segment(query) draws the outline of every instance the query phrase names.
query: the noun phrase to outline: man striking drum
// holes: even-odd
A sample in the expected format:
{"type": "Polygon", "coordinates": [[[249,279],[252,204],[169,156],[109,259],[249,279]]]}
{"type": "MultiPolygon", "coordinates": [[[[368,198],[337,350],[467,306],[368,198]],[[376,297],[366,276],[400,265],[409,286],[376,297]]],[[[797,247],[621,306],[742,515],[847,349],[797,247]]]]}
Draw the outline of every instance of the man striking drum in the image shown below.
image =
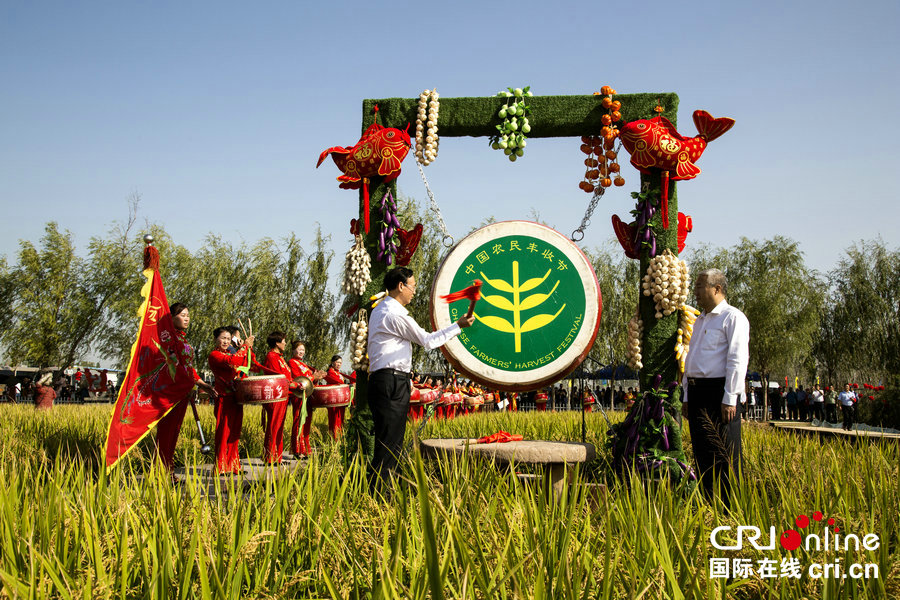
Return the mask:
{"type": "Polygon", "coordinates": [[[368,398],[373,417],[375,442],[374,457],[370,469],[370,486],[374,491],[381,481],[388,477],[396,467],[405,433],[411,388],[410,374],[412,365],[411,341],[429,350],[440,347],[459,334],[462,328],[470,327],[476,319],[471,315],[464,315],[455,323],[439,331],[428,333],[418,325],[405,308],[412,300],[416,289],[416,282],[412,270],[405,267],[397,267],[387,272],[383,280],[387,295],[373,310],[369,319],[368,350],[370,365],[369,371],[368,398]]]}

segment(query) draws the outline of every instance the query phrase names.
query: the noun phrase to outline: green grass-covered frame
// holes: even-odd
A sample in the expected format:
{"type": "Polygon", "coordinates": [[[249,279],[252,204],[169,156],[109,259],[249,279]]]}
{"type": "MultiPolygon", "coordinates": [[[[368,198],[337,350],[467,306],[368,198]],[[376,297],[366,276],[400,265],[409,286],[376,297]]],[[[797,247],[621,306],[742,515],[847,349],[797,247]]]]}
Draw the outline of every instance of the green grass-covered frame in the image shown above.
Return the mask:
{"type": "MultiPolygon", "coordinates": [[[[580,95],[576,96],[534,96],[528,99],[531,110],[529,138],[572,137],[599,135],[602,127],[601,116],[606,113],[601,104],[603,95],[580,95]]],[[[496,95],[487,97],[440,98],[438,133],[442,139],[453,137],[489,137],[497,132],[495,127],[502,120],[496,115],[507,99],[496,95]]],[[[677,365],[674,355],[678,313],[656,320],[652,298],[640,295],[640,310],[644,325],[641,384],[645,389],[655,374],[661,374],[664,381],[673,381],[677,375],[677,365]]],[[[364,99],[362,106],[362,132],[376,120],[376,104],[378,121],[383,126],[404,129],[409,125],[410,134],[414,137],[418,103],[417,98],[364,99]]],[[[656,116],[654,109],[659,102],[664,108],[664,115],[677,127],[678,96],[673,93],[639,93],[635,94],[618,94],[614,97],[621,102],[622,123],[656,116]]],[[[669,248],[677,255],[677,221],[678,209],[676,185],[673,180],[669,186],[669,228],[662,228],[659,211],[653,219],[659,253],[669,248]]],[[[370,184],[370,220],[375,223],[380,217],[376,207],[380,199],[389,191],[396,197],[396,180],[386,184],[376,177],[370,184]]],[[[366,291],[367,297],[381,290],[386,268],[382,262],[372,259],[372,281],[366,291]]],[[[371,419],[365,399],[366,377],[357,382],[357,404],[355,415],[362,420],[371,419]]],[[[641,186],[647,186],[658,195],[660,184],[658,176],[641,175],[641,186]]],[[[373,227],[366,241],[370,256],[376,255],[377,233],[373,227]]],[[[361,189],[359,197],[359,218],[363,217],[363,194],[361,189]]],[[[646,272],[648,261],[645,253],[641,260],[642,272],[646,272]]],[[[370,437],[362,450],[369,453],[372,446],[370,437]]],[[[408,159],[405,165],[408,170],[416,168],[408,159]]],[[[485,154],[497,152],[485,145],[485,154]]],[[[602,224],[605,220],[598,215],[594,222],[602,224]]],[[[627,156],[621,156],[619,160],[623,167],[627,156]]],[[[621,215],[626,222],[632,221],[629,215],[621,215]]],[[[503,164],[509,169],[517,166],[503,164]]]]}

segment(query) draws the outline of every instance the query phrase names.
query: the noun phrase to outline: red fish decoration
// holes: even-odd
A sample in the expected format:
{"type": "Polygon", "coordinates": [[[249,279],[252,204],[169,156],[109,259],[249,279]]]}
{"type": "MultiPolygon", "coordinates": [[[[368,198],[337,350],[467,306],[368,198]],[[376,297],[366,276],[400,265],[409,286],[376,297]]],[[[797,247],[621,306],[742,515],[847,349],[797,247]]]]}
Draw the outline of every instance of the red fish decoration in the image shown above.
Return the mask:
{"type": "MultiPolygon", "coordinates": [[[[640,259],[640,244],[636,239],[637,235],[633,223],[629,224],[624,223],[617,215],[613,214],[612,219],[613,227],[618,240],[628,258],[636,259],[640,259]]],[[[685,247],[687,234],[692,231],[693,227],[692,218],[688,215],[678,212],[678,231],[677,235],[678,245],[678,252],[681,253],[685,247]]]]}
{"type": "Polygon", "coordinates": [[[369,217],[369,183],[371,178],[377,175],[383,177],[385,182],[390,182],[400,174],[401,164],[411,147],[411,139],[407,130],[383,127],[376,122],[367,128],[357,143],[351,148],[337,146],[329,148],[321,153],[316,166],[318,168],[329,154],[343,174],[337,178],[342,189],[358,189],[363,186],[364,194],[364,229],[367,234],[370,228],[369,217]]]}
{"type": "Polygon", "coordinates": [[[412,229],[408,231],[401,228],[396,229],[399,239],[399,248],[396,255],[396,264],[399,266],[407,266],[411,260],[419,244],[423,232],[423,228],[422,224],[416,224],[412,229]]]}
{"type": "Polygon", "coordinates": [[[695,178],[701,171],[695,164],[704,151],[708,143],[724,134],[734,125],[735,121],[729,118],[713,118],[707,111],[697,110],[693,112],[693,120],[698,131],[698,136],[691,138],[683,137],[671,122],[663,116],[633,121],[622,126],[620,136],[623,145],[631,155],[631,164],[644,174],[652,173],[655,168],[661,172],[662,184],[662,197],[661,216],[664,227],[668,229],[668,180],[686,180],[695,178]]]}

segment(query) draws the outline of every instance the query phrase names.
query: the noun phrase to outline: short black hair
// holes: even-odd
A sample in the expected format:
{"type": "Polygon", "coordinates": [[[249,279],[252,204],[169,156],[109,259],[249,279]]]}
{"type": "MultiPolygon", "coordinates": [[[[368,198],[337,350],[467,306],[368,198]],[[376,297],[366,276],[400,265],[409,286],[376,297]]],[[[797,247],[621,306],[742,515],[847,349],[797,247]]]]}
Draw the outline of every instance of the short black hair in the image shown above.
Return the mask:
{"type": "Polygon", "coordinates": [[[213,339],[215,340],[224,332],[228,332],[233,335],[233,332],[231,332],[229,327],[217,327],[213,332],[213,339]]]}
{"type": "Polygon", "coordinates": [[[291,351],[292,355],[293,353],[300,345],[304,346],[306,349],[306,345],[304,341],[300,340],[295,340],[291,342],[291,351]]]}
{"type": "Polygon", "coordinates": [[[171,316],[174,317],[181,313],[181,312],[189,307],[187,305],[179,302],[171,304],[169,308],[171,316]]]}
{"type": "Polygon", "coordinates": [[[222,328],[226,330],[233,336],[239,332],[239,328],[236,326],[232,325],[230,326],[226,326],[222,328]]]}
{"type": "Polygon", "coordinates": [[[406,283],[409,278],[413,276],[413,271],[406,267],[396,267],[385,273],[384,282],[385,289],[389,292],[397,289],[400,283],[406,283]]]}
{"type": "Polygon", "coordinates": [[[332,365],[335,361],[339,360],[343,360],[342,359],[341,355],[336,355],[333,355],[330,362],[332,365]]]}
{"type": "Polygon", "coordinates": [[[279,330],[277,330],[270,333],[267,337],[267,343],[269,348],[274,349],[281,341],[286,339],[285,333],[279,330]]]}

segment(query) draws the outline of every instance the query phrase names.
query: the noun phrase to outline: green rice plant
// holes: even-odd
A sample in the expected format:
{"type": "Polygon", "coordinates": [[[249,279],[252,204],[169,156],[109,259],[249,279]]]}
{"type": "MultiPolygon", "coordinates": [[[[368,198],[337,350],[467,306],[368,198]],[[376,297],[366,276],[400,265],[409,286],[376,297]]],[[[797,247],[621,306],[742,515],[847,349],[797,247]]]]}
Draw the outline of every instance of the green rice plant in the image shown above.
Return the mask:
{"type": "MultiPolygon", "coordinates": [[[[109,406],[60,406],[41,414],[26,406],[2,406],[0,420],[0,597],[19,598],[583,598],[884,598],[900,596],[900,514],[900,452],[895,442],[857,443],[800,437],[756,425],[744,427],[744,473],[732,487],[729,512],[720,501],[707,502],[699,491],[662,482],[615,478],[604,455],[578,469],[576,482],[556,498],[538,482],[524,483],[517,473],[530,470],[523,465],[502,466],[464,456],[425,460],[413,448],[390,487],[390,500],[370,493],[365,464],[358,459],[344,469],[338,444],[328,435],[324,414],[315,414],[313,443],[317,450],[298,471],[272,471],[259,484],[228,476],[211,483],[195,476],[178,485],[153,460],[152,439],[142,442],[130,458],[109,474],[102,467],[101,451],[110,414],[109,406]],[[738,524],[782,531],[795,527],[794,518],[817,510],[833,518],[844,532],[877,533],[881,545],[875,550],[759,551],[747,546],[740,550],[717,551],[709,542],[712,529],[725,524],[733,528],[720,539],[733,539],[738,524]],[[879,567],[878,579],[712,578],[709,573],[710,557],[756,559],[789,557],[808,563],[871,563],[879,567]]],[[[426,423],[421,437],[478,437],[503,429],[532,439],[581,440],[581,415],[565,413],[484,413],[426,423]]],[[[189,471],[210,459],[202,456],[195,424],[185,420],[176,463],[189,471]]],[[[241,441],[241,457],[262,455],[262,433],[258,410],[248,409],[241,441]]],[[[607,427],[601,414],[587,414],[587,441],[602,449],[607,427]]],[[[208,437],[215,427],[211,408],[201,406],[201,422],[208,437]]],[[[416,426],[409,426],[406,441],[413,441],[416,426]]]]}

